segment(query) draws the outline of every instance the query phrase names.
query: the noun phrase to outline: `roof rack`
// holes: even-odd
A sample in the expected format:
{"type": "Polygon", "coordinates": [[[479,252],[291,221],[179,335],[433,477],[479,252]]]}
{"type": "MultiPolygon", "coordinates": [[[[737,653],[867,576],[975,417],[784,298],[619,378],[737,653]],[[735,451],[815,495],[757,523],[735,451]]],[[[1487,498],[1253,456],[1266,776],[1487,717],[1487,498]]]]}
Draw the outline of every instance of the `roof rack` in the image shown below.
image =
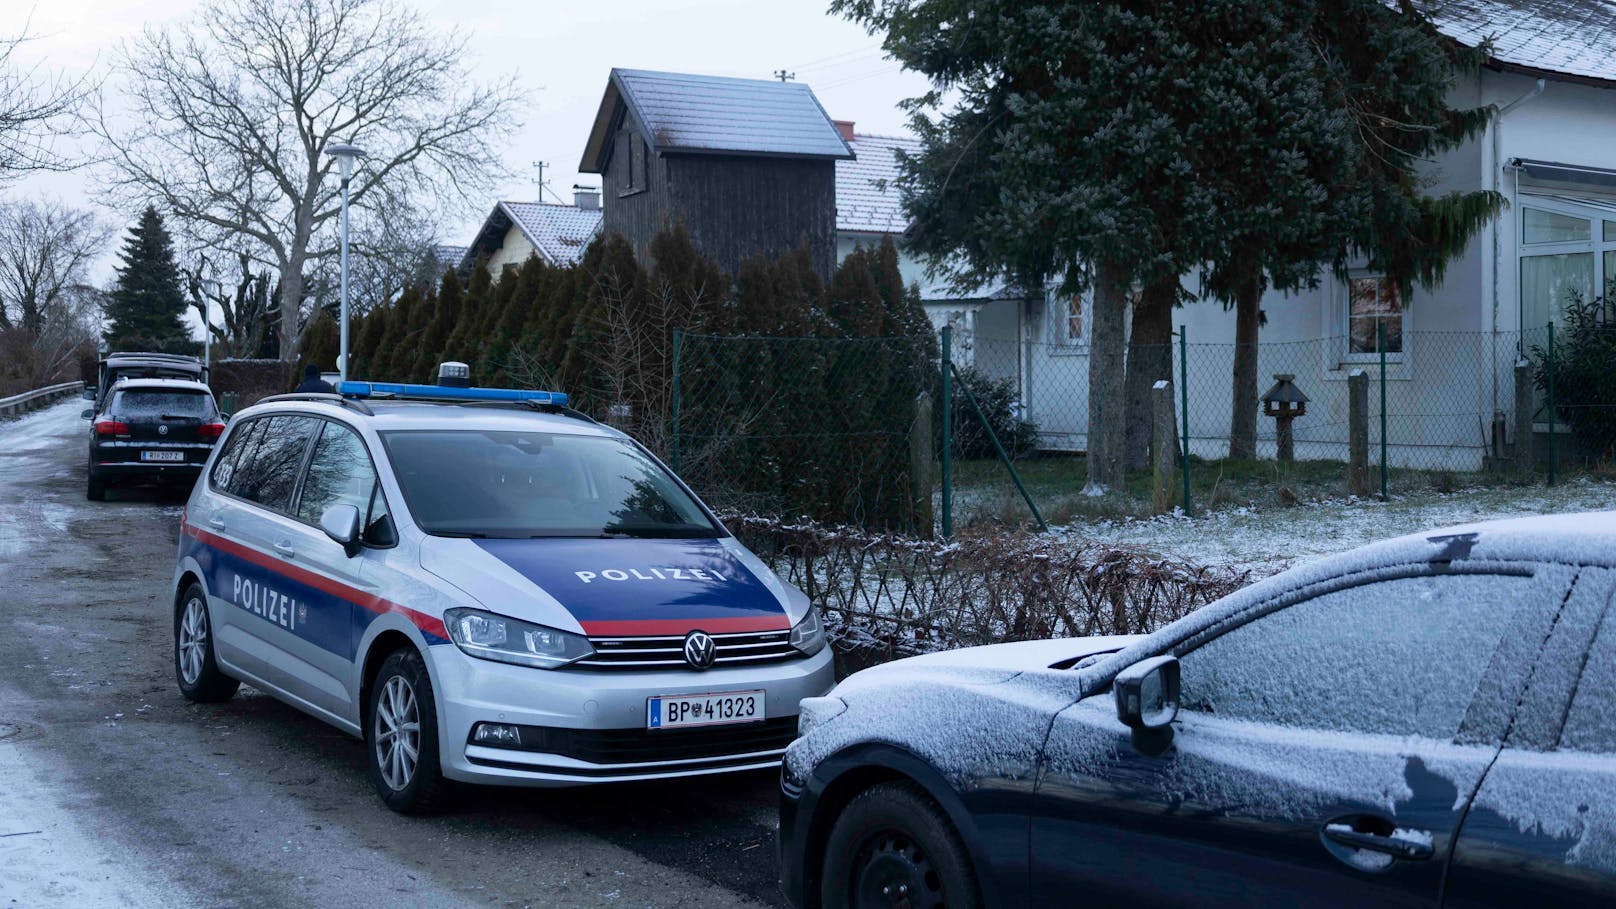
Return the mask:
{"type": "Polygon", "coordinates": [[[120,358],[142,359],[181,362],[191,364],[202,365],[201,359],[195,356],[155,352],[122,351],[107,354],[105,359],[110,360],[120,358]]]}
{"type": "Polygon", "coordinates": [[[279,402],[302,401],[333,404],[348,408],[367,416],[374,416],[374,412],[361,400],[334,393],[314,392],[295,392],[264,397],[255,402],[259,404],[279,402]]]}

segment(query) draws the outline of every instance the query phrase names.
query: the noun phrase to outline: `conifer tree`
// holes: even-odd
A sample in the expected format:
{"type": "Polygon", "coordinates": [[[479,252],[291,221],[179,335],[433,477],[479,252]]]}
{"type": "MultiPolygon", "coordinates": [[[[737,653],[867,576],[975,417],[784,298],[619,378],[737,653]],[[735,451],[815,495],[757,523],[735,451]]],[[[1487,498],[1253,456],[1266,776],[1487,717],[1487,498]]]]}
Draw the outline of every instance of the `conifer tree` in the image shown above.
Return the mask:
{"type": "Polygon", "coordinates": [[[464,295],[460,278],[454,270],[448,270],[443,276],[434,305],[430,308],[431,316],[418,341],[411,345],[415,357],[407,371],[410,381],[432,383],[436,381],[439,364],[443,361],[449,338],[459,318],[464,295]]]}
{"type": "Polygon", "coordinates": [[[381,349],[382,339],[386,332],[389,320],[394,308],[393,304],[381,303],[364,316],[355,335],[351,356],[353,360],[349,368],[349,376],[357,378],[380,378],[376,371],[377,359],[381,349]]]}
{"type": "Polygon", "coordinates": [[[136,226],[131,229],[120,253],[116,284],[104,309],[109,322],[104,338],[112,350],[135,350],[140,349],[177,350],[193,346],[181,318],[187,306],[173,252],[172,239],[155,207],[147,206],[136,226]]]}
{"type": "Polygon", "coordinates": [[[392,307],[373,356],[369,377],[381,381],[401,382],[409,380],[414,361],[413,334],[419,330],[418,322],[431,310],[420,286],[412,284],[406,287],[392,307]]]}

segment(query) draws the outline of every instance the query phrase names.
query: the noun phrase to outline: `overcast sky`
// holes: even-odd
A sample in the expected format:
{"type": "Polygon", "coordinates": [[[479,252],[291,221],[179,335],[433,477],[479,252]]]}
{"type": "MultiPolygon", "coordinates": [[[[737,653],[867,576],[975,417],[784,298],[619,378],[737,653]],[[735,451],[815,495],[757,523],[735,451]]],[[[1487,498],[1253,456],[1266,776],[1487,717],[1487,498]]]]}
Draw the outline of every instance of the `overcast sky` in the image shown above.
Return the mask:
{"type": "MultiPolygon", "coordinates": [[[[570,201],[585,140],[612,66],[762,78],[783,67],[811,86],[831,117],[855,120],[859,132],[901,133],[904,118],[896,102],[925,90],[925,80],[884,59],[877,40],[855,24],[826,13],[829,0],[614,0],[610,2],[491,0],[404,0],[447,29],[457,27],[468,33],[471,68],[480,80],[513,73],[530,98],[523,129],[507,137],[501,152],[515,173],[499,197],[530,202],[538,199],[536,161],[547,161],[546,182],[555,194],[570,201]]],[[[193,0],[42,0],[30,11],[30,0],[0,0],[0,34],[16,34],[32,16],[29,30],[36,38],[19,55],[72,73],[105,67],[111,47],[145,27],[184,20],[202,4],[193,0]]],[[[33,176],[10,189],[8,195],[53,195],[81,205],[94,205],[93,180],[87,173],[33,176]]],[[[467,243],[477,223],[444,225],[444,242],[467,243]]],[[[121,226],[132,220],[131,213],[106,211],[104,216],[121,226]]],[[[110,259],[98,268],[99,278],[110,279],[110,259]]],[[[582,181],[598,186],[598,177],[588,174],[582,181]]]]}

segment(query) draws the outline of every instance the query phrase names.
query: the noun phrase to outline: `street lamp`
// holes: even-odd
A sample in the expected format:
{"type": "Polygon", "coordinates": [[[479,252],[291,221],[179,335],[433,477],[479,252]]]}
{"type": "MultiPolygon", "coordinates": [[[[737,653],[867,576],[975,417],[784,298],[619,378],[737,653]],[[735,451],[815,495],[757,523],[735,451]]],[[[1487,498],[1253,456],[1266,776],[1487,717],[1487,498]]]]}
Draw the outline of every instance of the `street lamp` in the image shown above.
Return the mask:
{"type": "Polygon", "coordinates": [[[356,145],[339,143],[327,146],[325,153],[337,159],[341,183],[340,248],[340,351],[338,369],[341,382],[348,379],[349,339],[349,272],[348,259],[349,237],[349,186],[355,159],[364,156],[365,152],[356,145]]]}
{"type": "Polygon", "coordinates": [[[204,306],[203,319],[204,343],[204,365],[206,370],[211,370],[211,301],[219,293],[220,283],[216,277],[208,277],[203,283],[204,306]]]}

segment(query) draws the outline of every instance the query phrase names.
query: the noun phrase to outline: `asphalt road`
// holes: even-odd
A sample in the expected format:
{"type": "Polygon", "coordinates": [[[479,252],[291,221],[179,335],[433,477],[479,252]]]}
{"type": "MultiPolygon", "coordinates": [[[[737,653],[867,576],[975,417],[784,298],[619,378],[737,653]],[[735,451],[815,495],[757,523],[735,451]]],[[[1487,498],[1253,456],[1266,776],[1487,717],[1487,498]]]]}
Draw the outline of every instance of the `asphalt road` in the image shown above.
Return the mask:
{"type": "Polygon", "coordinates": [[[189,906],[322,906],[739,906],[779,904],[774,848],[776,783],[772,774],[567,790],[469,789],[446,815],[406,819],[383,808],[363,774],[361,743],[249,687],[223,705],[190,705],[177,692],[172,666],[171,581],[184,490],[114,490],[105,504],[85,501],[83,404],[74,400],[0,426],[0,907],[189,906]]]}

